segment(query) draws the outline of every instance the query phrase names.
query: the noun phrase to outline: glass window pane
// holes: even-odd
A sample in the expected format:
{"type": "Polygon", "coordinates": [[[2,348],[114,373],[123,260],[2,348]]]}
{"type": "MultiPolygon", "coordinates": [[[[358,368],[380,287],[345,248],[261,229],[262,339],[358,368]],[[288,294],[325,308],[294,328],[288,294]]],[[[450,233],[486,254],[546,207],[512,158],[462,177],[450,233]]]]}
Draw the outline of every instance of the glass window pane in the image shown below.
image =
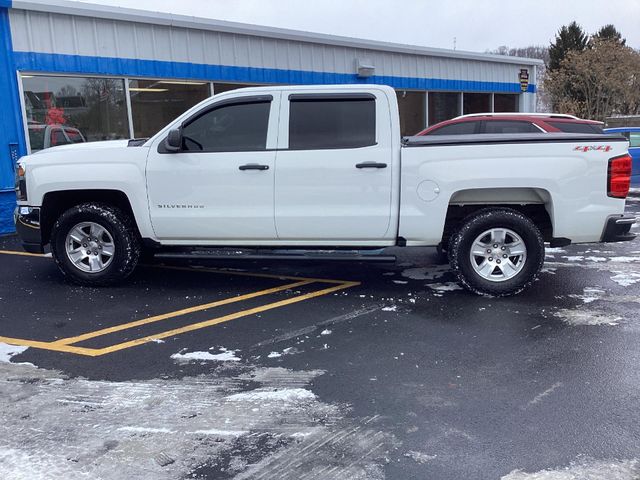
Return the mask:
{"type": "Polygon", "coordinates": [[[592,124],[571,122],[569,121],[565,122],[559,121],[547,121],[545,122],[563,132],[570,133],[579,133],[598,134],[602,134],[603,130],[601,126],[592,124]]]}
{"type": "Polygon", "coordinates": [[[490,113],[491,109],[491,99],[490,94],[482,93],[464,93],[463,104],[463,114],[490,113]]]}
{"type": "Polygon", "coordinates": [[[290,104],[289,143],[289,149],[303,149],[308,150],[338,148],[355,148],[374,145],[376,141],[375,136],[375,99],[303,100],[292,100],[290,104]]]}
{"type": "Polygon", "coordinates": [[[424,129],[425,125],[425,92],[401,91],[396,91],[397,95],[400,119],[400,128],[402,136],[414,135],[424,129]]]}
{"type": "Polygon", "coordinates": [[[485,133],[490,134],[526,133],[543,133],[542,131],[530,122],[520,121],[496,120],[488,120],[484,122],[485,128],[485,133]]]}
{"type": "Polygon", "coordinates": [[[429,125],[433,125],[440,122],[456,117],[460,115],[460,93],[430,92],[428,101],[429,111],[429,125]]]}
{"type": "Polygon", "coordinates": [[[189,151],[221,152],[226,151],[257,151],[266,149],[270,102],[260,102],[229,105],[223,106],[207,112],[193,120],[183,128],[183,149],[189,151]]]}
{"type": "Polygon", "coordinates": [[[170,80],[130,80],[129,91],[131,100],[132,116],[134,128],[134,137],[139,138],[147,138],[152,136],[177,117],[201,101],[209,97],[209,84],[205,82],[197,82],[170,80]]]}
{"type": "Polygon", "coordinates": [[[458,123],[442,126],[444,127],[437,128],[433,131],[428,134],[430,135],[449,135],[470,134],[474,134],[479,133],[479,126],[480,122],[474,121],[466,121],[458,123]]]}
{"type": "Polygon", "coordinates": [[[513,94],[494,94],[494,112],[518,112],[518,103],[519,95],[513,94]]]}
{"type": "Polygon", "coordinates": [[[640,132],[631,132],[630,135],[630,147],[633,148],[640,147],[640,132]]]}
{"type": "Polygon", "coordinates": [[[22,77],[30,147],[32,152],[63,143],[129,138],[129,130],[123,79],[52,76],[38,76],[22,77]]]}

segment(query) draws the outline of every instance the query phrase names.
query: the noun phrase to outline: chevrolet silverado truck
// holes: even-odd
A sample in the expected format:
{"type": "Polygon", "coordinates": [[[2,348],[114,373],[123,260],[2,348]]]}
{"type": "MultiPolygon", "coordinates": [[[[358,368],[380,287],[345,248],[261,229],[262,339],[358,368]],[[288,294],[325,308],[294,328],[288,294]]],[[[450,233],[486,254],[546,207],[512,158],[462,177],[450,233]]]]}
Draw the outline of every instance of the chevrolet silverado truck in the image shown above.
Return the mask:
{"type": "Polygon", "coordinates": [[[292,86],[247,88],[215,95],[192,108],[151,138],[64,145],[23,157],[18,163],[16,225],[26,251],[42,253],[47,243],[61,272],[79,285],[105,285],[121,281],[132,273],[142,254],[207,257],[207,252],[233,248],[263,252],[302,251],[305,258],[330,257],[373,259],[387,247],[441,246],[461,284],[475,293],[500,296],[518,293],[534,280],[544,262],[545,241],[556,247],[576,243],[625,241],[635,238],[629,231],[636,218],[623,214],[631,170],[627,138],[608,135],[588,134],[528,134],[401,137],[396,93],[391,87],[372,85],[343,85],[335,86],[292,86]]]}

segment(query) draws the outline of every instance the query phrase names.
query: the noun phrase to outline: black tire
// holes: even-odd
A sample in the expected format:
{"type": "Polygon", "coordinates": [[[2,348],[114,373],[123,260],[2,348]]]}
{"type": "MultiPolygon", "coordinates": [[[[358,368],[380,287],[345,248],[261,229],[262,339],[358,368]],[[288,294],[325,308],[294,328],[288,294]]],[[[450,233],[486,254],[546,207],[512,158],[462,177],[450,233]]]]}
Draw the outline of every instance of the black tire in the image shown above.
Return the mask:
{"type": "Polygon", "coordinates": [[[85,203],[71,208],[63,213],[54,224],[51,234],[51,251],[58,267],[64,276],[78,285],[87,286],[103,286],[115,284],[127,278],[134,270],[138,262],[141,250],[139,237],[132,219],[118,208],[103,203],[85,203]],[[98,224],[106,230],[113,240],[114,253],[110,262],[103,271],[90,273],[82,270],[71,261],[66,252],[65,244],[68,232],[81,222],[93,222],[98,224]]]}
{"type": "Polygon", "coordinates": [[[488,208],[479,211],[465,218],[456,233],[450,238],[448,249],[450,264],[459,281],[467,289],[479,295],[502,296],[514,295],[520,292],[533,282],[541,269],[544,262],[544,242],[541,232],[529,218],[515,210],[504,208],[488,208]],[[479,235],[492,228],[508,228],[520,236],[526,247],[526,257],[523,267],[516,275],[509,279],[497,282],[484,278],[474,270],[470,256],[473,243],[479,235]]]}
{"type": "Polygon", "coordinates": [[[448,253],[447,249],[443,246],[443,243],[441,243],[437,245],[436,250],[437,255],[436,260],[438,264],[445,264],[449,263],[448,253]]]}

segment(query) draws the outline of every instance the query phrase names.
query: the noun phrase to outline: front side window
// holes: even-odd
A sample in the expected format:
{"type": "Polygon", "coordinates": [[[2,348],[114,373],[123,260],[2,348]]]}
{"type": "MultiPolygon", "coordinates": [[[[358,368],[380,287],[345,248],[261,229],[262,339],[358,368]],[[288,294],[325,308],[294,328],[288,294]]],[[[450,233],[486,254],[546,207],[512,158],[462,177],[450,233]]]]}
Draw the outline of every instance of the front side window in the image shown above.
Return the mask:
{"type": "Polygon", "coordinates": [[[129,138],[129,130],[124,79],[88,77],[25,75],[22,79],[26,117],[31,151],[36,151],[51,146],[72,142],[93,141],[129,138]],[[71,130],[80,132],[73,137],[66,138],[71,130]]]}
{"type": "Polygon", "coordinates": [[[266,101],[225,105],[206,112],[189,121],[182,129],[183,145],[183,151],[208,152],[239,151],[258,151],[266,149],[269,115],[271,102],[266,101]]]}
{"type": "Polygon", "coordinates": [[[494,120],[490,121],[486,121],[484,129],[486,134],[498,134],[521,133],[544,133],[537,127],[530,122],[520,121],[494,120]]]}
{"type": "Polygon", "coordinates": [[[289,148],[295,150],[340,149],[365,147],[375,145],[376,141],[375,106],[375,98],[371,97],[361,98],[310,98],[291,99],[290,106],[289,131],[289,148]]]}

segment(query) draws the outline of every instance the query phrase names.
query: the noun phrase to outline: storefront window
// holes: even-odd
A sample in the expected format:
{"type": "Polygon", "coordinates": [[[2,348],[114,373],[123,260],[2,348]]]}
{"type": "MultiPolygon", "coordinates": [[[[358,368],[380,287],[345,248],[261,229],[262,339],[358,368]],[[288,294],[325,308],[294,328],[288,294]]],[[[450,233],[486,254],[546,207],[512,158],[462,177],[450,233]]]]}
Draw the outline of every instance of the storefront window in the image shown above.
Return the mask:
{"type": "Polygon", "coordinates": [[[414,135],[425,128],[425,93],[421,92],[405,91],[401,90],[396,92],[398,100],[400,119],[401,136],[407,136],[414,135]]]}
{"type": "Polygon", "coordinates": [[[463,104],[464,114],[487,113],[491,113],[491,95],[483,93],[464,93],[463,104]]]}
{"type": "Polygon", "coordinates": [[[213,88],[214,86],[214,94],[217,94],[241,88],[251,87],[256,85],[249,84],[231,83],[214,83],[213,88]]]}
{"type": "Polygon", "coordinates": [[[129,138],[129,130],[123,79],[50,76],[30,76],[26,75],[22,77],[26,113],[31,151],[35,151],[62,144],[129,138]]]}
{"type": "Polygon", "coordinates": [[[433,125],[440,122],[456,117],[460,115],[460,93],[430,92],[428,101],[429,111],[429,125],[433,125]]]}
{"type": "Polygon", "coordinates": [[[210,96],[210,87],[208,82],[204,82],[169,80],[130,80],[129,84],[134,132],[135,138],[147,138],[152,136],[188,109],[210,96]]]}
{"type": "Polygon", "coordinates": [[[519,95],[511,94],[494,94],[494,112],[518,112],[518,103],[519,95]]]}

